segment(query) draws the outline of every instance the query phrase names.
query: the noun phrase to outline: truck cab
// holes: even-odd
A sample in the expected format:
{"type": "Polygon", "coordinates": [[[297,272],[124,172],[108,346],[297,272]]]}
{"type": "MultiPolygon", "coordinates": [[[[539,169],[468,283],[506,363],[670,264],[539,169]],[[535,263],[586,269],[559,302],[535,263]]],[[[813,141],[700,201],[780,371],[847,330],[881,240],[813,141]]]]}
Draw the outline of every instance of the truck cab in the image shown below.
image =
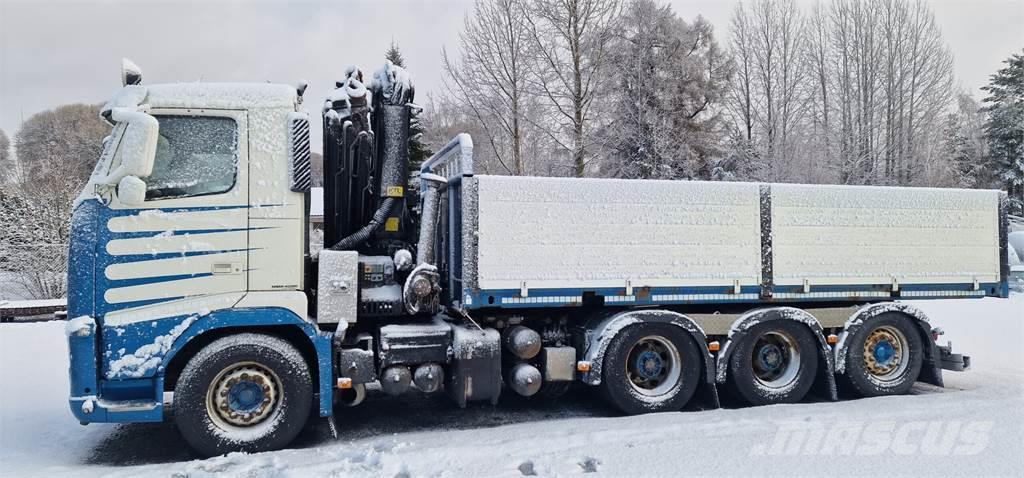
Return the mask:
{"type": "Polygon", "coordinates": [[[74,360],[71,407],[81,421],[161,421],[165,380],[176,380],[171,360],[191,338],[225,327],[278,327],[291,323],[291,334],[306,338],[310,346],[325,341],[309,321],[305,279],[309,176],[309,122],[294,86],[267,84],[185,84],[127,85],[103,108],[103,117],[113,125],[101,156],[73,211],[69,266],[69,332],[74,360]]]}

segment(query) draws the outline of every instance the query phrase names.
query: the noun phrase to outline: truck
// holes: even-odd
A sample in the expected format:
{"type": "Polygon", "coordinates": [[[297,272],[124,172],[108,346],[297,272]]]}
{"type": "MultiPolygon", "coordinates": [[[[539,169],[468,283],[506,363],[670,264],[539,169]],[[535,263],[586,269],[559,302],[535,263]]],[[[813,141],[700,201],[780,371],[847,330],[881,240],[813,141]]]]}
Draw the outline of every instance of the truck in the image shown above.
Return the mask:
{"type": "Polygon", "coordinates": [[[67,335],[70,357],[70,410],[82,424],[173,421],[188,444],[204,456],[285,448],[311,419],[334,420],[335,412],[377,394],[444,393],[462,408],[473,402],[497,404],[503,393],[553,401],[574,386],[630,414],[719,407],[721,395],[750,406],[799,402],[811,393],[830,399],[906,394],[916,380],[942,386],[943,370],[964,371],[971,359],[938,342],[943,331],[931,325],[912,300],[1008,297],[1007,198],[1001,191],[826,185],[495,176],[475,173],[472,137],[460,133],[410,175],[410,127],[418,111],[408,71],[387,63],[370,78],[349,67],[313,122],[303,108],[305,85],[186,83],[144,85],[140,69],[125,61],[121,89],[101,110],[112,129],[93,173],[74,205],[69,246],[67,335]],[[320,250],[309,240],[310,129],[323,128],[324,240],[320,250]]]}

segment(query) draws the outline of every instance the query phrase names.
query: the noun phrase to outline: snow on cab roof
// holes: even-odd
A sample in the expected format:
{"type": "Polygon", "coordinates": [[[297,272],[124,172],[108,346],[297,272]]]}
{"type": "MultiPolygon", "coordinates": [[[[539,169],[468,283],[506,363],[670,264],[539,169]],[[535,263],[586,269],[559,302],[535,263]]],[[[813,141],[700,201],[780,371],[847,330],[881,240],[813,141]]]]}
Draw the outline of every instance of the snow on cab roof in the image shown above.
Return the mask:
{"type": "Polygon", "coordinates": [[[147,92],[146,103],[153,107],[179,107],[241,109],[256,107],[278,107],[293,108],[296,100],[296,89],[289,85],[264,83],[213,83],[195,82],[193,83],[180,83],[144,85],[147,92]]]}

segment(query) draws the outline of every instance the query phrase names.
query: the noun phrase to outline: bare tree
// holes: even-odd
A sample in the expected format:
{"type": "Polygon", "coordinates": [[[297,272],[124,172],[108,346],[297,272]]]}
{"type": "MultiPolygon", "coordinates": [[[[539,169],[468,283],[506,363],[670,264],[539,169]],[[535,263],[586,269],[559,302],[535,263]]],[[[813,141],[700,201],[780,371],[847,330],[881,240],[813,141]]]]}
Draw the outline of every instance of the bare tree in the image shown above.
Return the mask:
{"type": "Polygon", "coordinates": [[[942,117],[951,105],[952,76],[951,57],[927,4],[919,0],[833,0],[829,5],[815,4],[806,15],[797,9],[793,0],[756,0],[751,6],[737,6],[731,24],[731,44],[738,72],[730,94],[734,121],[738,130],[749,129],[750,144],[771,168],[762,179],[877,184],[927,184],[935,180],[937,172],[945,170],[940,138],[942,117]]]}
{"type": "Polygon", "coordinates": [[[104,136],[108,134],[110,128],[98,118],[99,106],[76,104],[63,106],[33,115],[22,126],[15,136],[16,160],[15,187],[11,189],[13,199],[4,199],[17,205],[5,210],[8,217],[4,221],[6,232],[0,254],[8,258],[6,269],[15,272],[16,281],[29,296],[38,298],[62,296],[65,289],[66,253],[72,202],[84,184],[100,155],[104,136]]]}
{"type": "Polygon", "coordinates": [[[934,167],[937,150],[922,147],[932,142],[936,131],[940,130],[943,113],[950,106],[952,86],[952,58],[928,6],[919,0],[876,0],[868,2],[837,0],[831,8],[832,45],[842,56],[833,76],[839,79],[835,96],[842,112],[840,134],[843,145],[844,166],[841,174],[843,182],[903,184],[917,184],[915,173],[934,167]]]}
{"type": "Polygon", "coordinates": [[[753,139],[754,117],[755,104],[753,96],[755,68],[753,39],[754,33],[748,13],[743,3],[737,3],[730,20],[731,36],[730,44],[736,68],[733,85],[730,90],[731,96],[731,105],[745,135],[745,139],[749,144],[753,139]]]}
{"type": "Polygon", "coordinates": [[[811,142],[818,154],[817,158],[810,159],[807,163],[809,177],[816,179],[824,179],[820,174],[821,169],[827,169],[833,161],[833,149],[830,116],[832,98],[830,92],[834,87],[832,79],[834,56],[834,52],[830,45],[827,12],[820,0],[813,7],[807,23],[807,33],[806,56],[809,79],[808,89],[809,105],[809,112],[811,120],[811,142]]]}
{"type": "Polygon", "coordinates": [[[568,134],[569,142],[563,142],[557,137],[553,137],[565,149],[571,152],[574,176],[584,176],[588,158],[589,129],[592,123],[593,105],[605,77],[603,69],[609,55],[608,46],[619,11],[619,0],[522,0],[528,13],[525,17],[529,25],[530,36],[541,67],[536,70],[537,89],[546,97],[555,111],[558,123],[568,134]]]}
{"type": "Polygon", "coordinates": [[[15,165],[11,156],[9,139],[2,129],[0,129],[0,185],[9,177],[12,176],[13,169],[15,165]]]}
{"type": "Polygon", "coordinates": [[[759,155],[765,159],[767,171],[761,173],[764,179],[779,180],[789,172],[783,161],[791,161],[798,142],[796,137],[807,110],[809,100],[806,85],[808,66],[805,56],[806,30],[804,17],[792,0],[757,0],[748,8],[742,4],[736,6],[731,21],[731,46],[737,72],[730,96],[733,114],[746,134],[748,144],[758,145],[759,155]]]}
{"type": "Polygon", "coordinates": [[[466,17],[460,37],[461,54],[458,59],[451,58],[446,51],[442,51],[444,69],[453,88],[453,94],[473,115],[483,129],[497,160],[508,174],[520,175],[525,173],[523,150],[524,113],[532,53],[525,13],[519,0],[476,0],[472,14],[466,17]]]}

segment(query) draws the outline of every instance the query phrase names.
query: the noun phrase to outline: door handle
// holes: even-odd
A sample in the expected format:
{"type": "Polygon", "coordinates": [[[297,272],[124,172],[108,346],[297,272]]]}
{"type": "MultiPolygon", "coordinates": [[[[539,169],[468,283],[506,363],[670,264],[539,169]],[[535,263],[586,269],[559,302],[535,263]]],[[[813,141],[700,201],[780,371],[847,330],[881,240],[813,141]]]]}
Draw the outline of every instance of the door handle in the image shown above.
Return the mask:
{"type": "Polygon", "coordinates": [[[214,263],[212,266],[212,273],[216,275],[231,274],[236,274],[241,273],[241,266],[237,263],[214,263]]]}

